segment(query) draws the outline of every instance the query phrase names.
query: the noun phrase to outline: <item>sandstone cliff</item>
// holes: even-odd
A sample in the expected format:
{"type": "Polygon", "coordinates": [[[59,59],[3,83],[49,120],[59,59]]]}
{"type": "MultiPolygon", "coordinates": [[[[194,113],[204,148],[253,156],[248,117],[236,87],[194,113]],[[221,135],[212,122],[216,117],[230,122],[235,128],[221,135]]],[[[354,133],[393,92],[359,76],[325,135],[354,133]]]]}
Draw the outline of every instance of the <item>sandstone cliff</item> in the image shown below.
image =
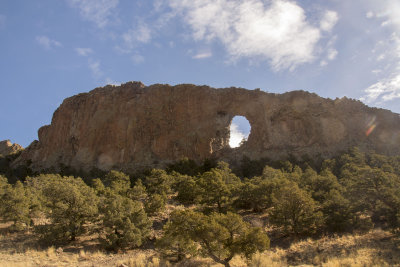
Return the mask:
{"type": "Polygon", "coordinates": [[[139,82],[129,82],[120,86],[106,86],[65,99],[53,116],[51,124],[40,128],[38,132],[39,140],[32,143],[14,163],[14,166],[32,161],[32,169],[39,169],[67,165],[76,169],[89,170],[94,167],[106,170],[116,168],[128,171],[149,166],[159,166],[186,157],[199,161],[206,158],[214,157],[231,160],[241,159],[244,155],[252,159],[267,157],[274,159],[283,159],[289,155],[300,157],[305,155],[329,157],[355,146],[389,155],[400,155],[400,116],[387,110],[371,108],[358,101],[345,98],[333,100],[321,98],[315,94],[302,91],[297,91],[281,94],[268,93],[258,90],[249,90],[238,88],[215,89],[210,87],[185,84],[174,86],[156,84],[147,87],[139,82]],[[235,115],[245,116],[251,124],[251,132],[247,142],[239,148],[232,149],[228,146],[230,122],[235,115]],[[365,134],[371,128],[375,128],[369,135],[365,134]]]}
{"type": "Polygon", "coordinates": [[[9,140],[3,140],[5,141],[0,141],[0,155],[6,156],[20,151],[24,149],[23,148],[21,145],[14,143],[14,144],[9,140]]]}

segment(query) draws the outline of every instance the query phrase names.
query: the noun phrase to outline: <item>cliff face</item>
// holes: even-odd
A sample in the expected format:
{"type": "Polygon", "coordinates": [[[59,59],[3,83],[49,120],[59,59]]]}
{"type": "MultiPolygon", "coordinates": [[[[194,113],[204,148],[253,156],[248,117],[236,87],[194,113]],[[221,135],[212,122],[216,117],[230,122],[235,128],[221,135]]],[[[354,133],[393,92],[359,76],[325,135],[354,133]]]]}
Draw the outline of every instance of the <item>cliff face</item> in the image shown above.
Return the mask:
{"type": "Polygon", "coordinates": [[[159,166],[186,157],[197,160],[213,157],[232,160],[240,159],[244,156],[254,159],[265,157],[281,159],[291,155],[298,157],[306,155],[329,157],[355,146],[389,155],[400,155],[400,116],[386,110],[370,108],[358,101],[343,98],[335,100],[325,99],[313,94],[301,91],[296,91],[283,94],[273,94],[260,91],[235,88],[216,89],[205,86],[198,86],[185,84],[174,86],[156,84],[148,87],[139,82],[130,82],[119,86],[108,86],[67,98],[54,113],[51,124],[39,128],[39,140],[31,144],[16,161],[15,165],[31,161],[33,170],[66,165],[77,169],[88,170],[95,167],[105,170],[116,168],[127,171],[148,166],[159,166]],[[232,118],[237,115],[245,116],[251,124],[251,132],[247,142],[239,148],[233,149],[229,147],[229,128],[232,118]],[[368,136],[367,130],[375,128],[368,136]]]}
{"type": "Polygon", "coordinates": [[[14,143],[14,144],[9,140],[3,140],[5,141],[0,141],[0,155],[6,156],[20,151],[24,149],[23,148],[21,145],[14,143]]]}

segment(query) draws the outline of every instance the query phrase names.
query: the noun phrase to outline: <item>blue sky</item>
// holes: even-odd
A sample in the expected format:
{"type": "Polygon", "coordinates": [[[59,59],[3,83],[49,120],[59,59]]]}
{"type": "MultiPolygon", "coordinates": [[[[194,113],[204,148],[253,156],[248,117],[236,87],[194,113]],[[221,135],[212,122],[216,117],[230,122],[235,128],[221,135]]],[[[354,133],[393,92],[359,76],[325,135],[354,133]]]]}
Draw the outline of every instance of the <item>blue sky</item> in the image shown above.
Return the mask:
{"type": "Polygon", "coordinates": [[[1,93],[0,118],[0,140],[9,139],[27,147],[37,136],[38,127],[50,123],[52,115],[64,98],[108,84],[118,84],[133,80],[139,80],[148,85],[156,83],[167,83],[172,85],[182,83],[204,84],[216,87],[242,87],[250,89],[259,88],[265,91],[279,93],[302,89],[330,98],[345,96],[361,100],[369,105],[385,108],[400,113],[400,0],[224,0],[138,0],[134,1],[106,0],[1,0],[0,5],[0,87],[1,93]]]}

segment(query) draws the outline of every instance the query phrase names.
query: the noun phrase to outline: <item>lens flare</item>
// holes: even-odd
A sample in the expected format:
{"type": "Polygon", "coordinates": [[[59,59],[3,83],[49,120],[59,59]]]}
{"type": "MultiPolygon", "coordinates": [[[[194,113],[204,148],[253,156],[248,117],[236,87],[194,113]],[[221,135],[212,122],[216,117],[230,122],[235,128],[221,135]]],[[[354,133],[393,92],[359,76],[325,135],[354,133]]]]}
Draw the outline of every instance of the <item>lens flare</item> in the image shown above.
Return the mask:
{"type": "Polygon", "coordinates": [[[369,122],[367,125],[367,129],[368,128],[365,134],[366,134],[367,137],[373,132],[377,125],[375,122],[376,120],[376,116],[374,116],[369,122]]]}
{"type": "Polygon", "coordinates": [[[376,124],[374,124],[370,126],[366,132],[366,136],[368,137],[373,131],[376,127],[376,124]]]}

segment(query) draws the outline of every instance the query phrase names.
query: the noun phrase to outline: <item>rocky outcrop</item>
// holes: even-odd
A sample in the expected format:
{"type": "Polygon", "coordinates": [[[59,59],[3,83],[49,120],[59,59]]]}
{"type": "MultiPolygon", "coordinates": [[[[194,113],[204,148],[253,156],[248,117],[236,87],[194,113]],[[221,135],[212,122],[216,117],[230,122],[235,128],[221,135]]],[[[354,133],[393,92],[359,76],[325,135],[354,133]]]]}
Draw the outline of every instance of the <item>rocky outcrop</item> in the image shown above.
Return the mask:
{"type": "Polygon", "coordinates": [[[14,144],[9,140],[2,140],[4,141],[0,141],[0,155],[7,156],[11,154],[13,154],[23,150],[23,148],[21,145],[14,143],[14,144]]]}
{"type": "Polygon", "coordinates": [[[400,155],[400,119],[399,115],[383,109],[371,108],[358,101],[344,98],[334,100],[321,98],[315,94],[302,91],[297,91],[281,94],[268,93],[258,90],[248,90],[240,88],[230,88],[216,89],[208,87],[185,84],[175,86],[156,84],[147,87],[139,82],[131,82],[118,86],[108,86],[100,88],[65,99],[53,116],[51,124],[40,128],[38,132],[39,140],[32,143],[13,164],[18,165],[30,161],[34,170],[65,165],[84,170],[95,168],[106,170],[116,168],[128,171],[149,166],[160,166],[187,157],[198,161],[212,157],[234,161],[246,156],[253,160],[265,157],[276,159],[282,159],[290,155],[296,157],[309,156],[331,157],[354,146],[367,150],[371,149],[387,155],[400,155]],[[246,116],[251,125],[251,132],[247,142],[240,147],[233,149],[229,147],[229,127],[234,115],[246,116]]]}

